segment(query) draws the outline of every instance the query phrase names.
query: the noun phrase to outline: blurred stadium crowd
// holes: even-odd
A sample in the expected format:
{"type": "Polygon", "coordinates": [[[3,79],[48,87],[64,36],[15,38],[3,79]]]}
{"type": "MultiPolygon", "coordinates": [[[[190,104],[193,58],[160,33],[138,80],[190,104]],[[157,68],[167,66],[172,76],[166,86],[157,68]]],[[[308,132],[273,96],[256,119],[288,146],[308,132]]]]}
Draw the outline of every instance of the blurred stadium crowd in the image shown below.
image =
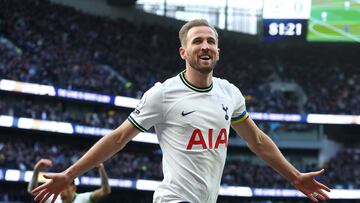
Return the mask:
{"type": "MultiPolygon", "coordinates": [[[[0,77],[19,81],[53,85],[69,89],[83,90],[115,95],[128,96],[138,98],[157,81],[161,81],[180,72],[183,66],[177,51],[179,46],[176,29],[144,24],[137,25],[125,20],[117,20],[85,14],[74,9],[42,1],[29,0],[25,2],[18,0],[11,1],[1,0],[0,49],[3,56],[0,62],[0,77]]],[[[356,53],[336,48],[324,50],[320,48],[314,49],[296,47],[293,51],[261,47],[251,44],[240,44],[230,39],[224,38],[220,37],[221,59],[215,75],[228,79],[240,88],[247,97],[249,110],[265,112],[290,113],[321,113],[354,114],[360,112],[360,108],[357,103],[360,99],[360,71],[356,65],[356,53]],[[298,85],[305,91],[307,99],[303,105],[298,95],[290,94],[279,89],[270,89],[270,82],[288,82],[298,85]],[[272,94],[267,93],[272,90],[272,94]]]]}
{"type": "Polygon", "coordinates": [[[89,108],[79,107],[79,105],[58,101],[48,101],[46,102],[33,99],[17,97],[18,101],[11,98],[4,97],[0,102],[0,114],[9,116],[30,118],[44,120],[58,121],[75,123],[79,125],[83,125],[95,127],[112,129],[116,128],[119,124],[125,120],[129,114],[129,111],[121,111],[108,107],[97,107],[89,108]]]}
{"type": "MultiPolygon", "coordinates": [[[[71,8],[54,4],[44,0],[0,0],[0,78],[55,86],[69,89],[138,98],[157,81],[161,81],[180,72],[184,66],[178,55],[178,47],[177,30],[156,25],[136,24],[123,19],[113,19],[86,14],[71,8]]],[[[221,56],[215,75],[229,80],[241,89],[247,100],[248,111],[283,113],[318,113],[341,114],[360,114],[360,71],[356,52],[348,52],[341,48],[326,49],[318,48],[297,47],[293,50],[241,43],[231,39],[223,38],[220,31],[221,56]],[[301,88],[306,99],[291,91],[272,87],[274,83],[283,84],[291,84],[301,88]]],[[[93,106],[59,101],[35,99],[31,97],[18,97],[8,94],[0,99],[0,115],[7,115],[48,120],[64,121],[101,128],[116,128],[128,115],[131,110],[117,109],[107,106],[93,106]]],[[[0,169],[32,170],[34,164],[41,158],[48,158],[54,161],[53,171],[61,171],[79,158],[89,146],[76,147],[65,143],[54,144],[33,139],[25,140],[15,137],[0,139],[0,169]]],[[[161,180],[161,152],[156,150],[149,154],[139,150],[129,150],[116,156],[104,164],[111,178],[161,180]]],[[[292,186],[269,167],[239,160],[229,160],[226,164],[222,181],[222,185],[237,185],[266,188],[292,188],[292,186]]],[[[322,181],[334,188],[360,188],[360,147],[349,147],[343,149],[323,165],[327,172],[322,181]]],[[[308,164],[301,170],[308,171],[322,167],[315,164],[308,164]]],[[[93,170],[84,175],[97,176],[93,170]]]]}

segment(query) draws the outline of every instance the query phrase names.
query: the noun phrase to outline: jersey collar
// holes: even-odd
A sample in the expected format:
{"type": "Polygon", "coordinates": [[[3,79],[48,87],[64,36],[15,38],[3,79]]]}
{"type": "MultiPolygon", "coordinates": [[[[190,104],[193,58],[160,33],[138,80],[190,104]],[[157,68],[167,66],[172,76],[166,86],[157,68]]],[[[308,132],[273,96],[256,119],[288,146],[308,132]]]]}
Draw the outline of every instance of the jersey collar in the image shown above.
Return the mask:
{"type": "Polygon", "coordinates": [[[186,70],[183,70],[179,75],[182,82],[189,88],[194,91],[204,93],[202,92],[207,92],[211,91],[212,87],[213,87],[213,83],[211,83],[209,87],[201,88],[203,87],[197,87],[193,85],[185,78],[185,74],[186,70]]]}
{"type": "Polygon", "coordinates": [[[74,193],[74,198],[73,196],[72,202],[74,202],[77,196],[77,193],[74,193]]]}

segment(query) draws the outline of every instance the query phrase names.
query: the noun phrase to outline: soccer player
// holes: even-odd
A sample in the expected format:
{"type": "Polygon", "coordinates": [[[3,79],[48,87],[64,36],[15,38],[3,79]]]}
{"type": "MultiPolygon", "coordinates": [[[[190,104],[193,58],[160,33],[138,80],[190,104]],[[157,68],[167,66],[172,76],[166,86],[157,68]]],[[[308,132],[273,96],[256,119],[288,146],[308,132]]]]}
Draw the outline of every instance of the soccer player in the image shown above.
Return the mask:
{"type": "Polygon", "coordinates": [[[254,152],[314,202],[325,200],[329,198],[325,191],[331,191],[328,187],[314,179],[322,174],[324,170],[306,173],[301,173],[286,160],[277,147],[267,135],[260,130],[249,116],[245,106],[245,100],[240,90],[226,80],[213,77],[213,71],[219,58],[218,37],[217,31],[205,20],[192,20],[183,25],[179,32],[181,46],[179,50],[180,57],[185,61],[186,67],[184,71],[162,83],[157,83],[144,94],[138,106],[120,126],[101,139],[82,157],[72,166],[60,173],[43,175],[51,180],[32,191],[39,194],[34,198],[42,203],[52,195],[56,196],[76,177],[109,158],[120,150],[140,132],[145,131],[154,125],[163,155],[163,167],[164,179],[154,193],[153,202],[157,203],[170,202],[215,203],[217,199],[227,151],[230,126],[246,141],[250,149],[254,152]]]}
{"type": "MultiPolygon", "coordinates": [[[[98,201],[111,193],[111,188],[108,182],[108,177],[102,163],[97,166],[101,179],[101,188],[98,189],[92,192],[76,193],[76,186],[74,181],[71,181],[64,189],[61,193],[60,197],[56,198],[55,203],[94,203],[98,201]]],[[[31,180],[28,185],[28,192],[32,195],[31,191],[38,186],[38,178],[39,172],[43,170],[45,166],[46,167],[52,167],[52,161],[47,159],[40,159],[34,167],[34,171],[31,180]]],[[[52,201],[48,200],[45,202],[48,203],[52,201]]]]}

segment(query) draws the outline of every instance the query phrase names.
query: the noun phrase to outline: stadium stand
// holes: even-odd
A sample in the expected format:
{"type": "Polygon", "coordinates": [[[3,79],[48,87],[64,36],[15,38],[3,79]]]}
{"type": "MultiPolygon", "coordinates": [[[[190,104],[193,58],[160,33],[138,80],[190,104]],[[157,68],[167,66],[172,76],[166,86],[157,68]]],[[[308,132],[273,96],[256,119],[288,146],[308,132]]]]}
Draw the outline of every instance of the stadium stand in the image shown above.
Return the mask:
{"type": "Polygon", "coordinates": [[[113,107],[110,107],[95,105],[80,106],[79,104],[70,103],[65,101],[43,100],[45,99],[18,96],[16,97],[7,95],[9,96],[3,96],[3,98],[0,102],[0,114],[4,115],[44,120],[69,122],[95,127],[99,127],[111,129],[116,128],[120,123],[126,119],[130,111],[125,109],[121,111],[113,107]]]}
{"type": "MultiPolygon", "coordinates": [[[[140,98],[143,92],[153,85],[157,81],[162,81],[166,78],[181,71],[181,62],[176,52],[178,45],[175,29],[151,25],[137,25],[125,20],[112,20],[107,18],[91,16],[67,7],[57,5],[44,1],[37,5],[32,0],[25,3],[14,1],[3,1],[4,8],[1,34],[2,40],[0,48],[5,55],[0,65],[2,78],[45,84],[50,84],[70,89],[85,90],[140,98]],[[41,13],[41,15],[31,15],[34,13],[41,13]],[[32,8],[32,11],[23,8],[32,8]],[[13,13],[17,14],[15,18],[13,13]]],[[[286,49],[245,44],[241,44],[225,39],[220,46],[227,54],[222,57],[216,74],[221,77],[225,77],[241,88],[248,97],[248,108],[258,111],[296,113],[301,112],[334,113],[343,113],[352,114],[359,111],[356,102],[360,91],[356,56],[356,49],[351,49],[336,47],[323,52],[323,47],[295,47],[296,52],[290,52],[286,49]],[[284,92],[268,85],[275,82],[285,83],[289,81],[298,85],[306,92],[307,99],[304,106],[299,106],[300,96],[290,92],[284,92]],[[342,95],[334,100],[329,98],[333,95],[342,95]],[[343,99],[349,96],[353,96],[351,100],[343,99]],[[330,89],[324,88],[330,85],[335,87],[330,89]],[[326,73],[318,73],[326,69],[326,73]],[[264,94],[270,91],[274,94],[264,94]],[[232,51],[235,46],[237,51],[232,51]],[[344,78],[348,79],[345,83],[344,78]]]]}

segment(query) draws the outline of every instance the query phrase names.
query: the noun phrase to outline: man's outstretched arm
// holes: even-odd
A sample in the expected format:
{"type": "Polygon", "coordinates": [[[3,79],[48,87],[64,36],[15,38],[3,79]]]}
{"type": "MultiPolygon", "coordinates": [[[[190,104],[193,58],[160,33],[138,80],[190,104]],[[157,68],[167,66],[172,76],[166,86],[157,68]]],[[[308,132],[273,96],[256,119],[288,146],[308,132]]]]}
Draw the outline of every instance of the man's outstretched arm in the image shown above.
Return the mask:
{"type": "Polygon", "coordinates": [[[102,163],[97,166],[98,168],[99,173],[101,180],[101,188],[98,189],[92,192],[91,197],[92,202],[96,202],[103,198],[111,193],[111,188],[109,184],[108,177],[103,164],[102,163]]]}
{"type": "Polygon", "coordinates": [[[257,155],[264,160],[274,169],[285,178],[292,183],[294,187],[295,187],[303,193],[314,202],[318,202],[318,199],[323,201],[329,198],[327,194],[323,191],[331,192],[329,188],[323,184],[315,180],[315,177],[320,175],[325,171],[323,170],[306,173],[301,173],[290,163],[286,159],[275,144],[265,133],[261,131],[250,117],[244,121],[236,124],[232,124],[232,128],[244,139],[251,150],[257,155]]]}
{"type": "Polygon", "coordinates": [[[47,159],[41,159],[35,164],[33,174],[31,179],[28,185],[27,189],[28,193],[32,194],[32,190],[34,190],[38,185],[38,178],[39,172],[43,170],[45,166],[46,167],[51,167],[52,165],[52,161],[47,159]]]}
{"type": "Polygon", "coordinates": [[[120,126],[107,135],[102,138],[96,143],[74,164],[64,171],[60,173],[50,174],[45,174],[44,177],[50,180],[42,185],[34,189],[32,192],[34,194],[39,193],[35,198],[35,202],[41,200],[40,203],[45,202],[51,195],[55,195],[51,202],[53,203],[57,197],[65,188],[68,184],[78,176],[91,169],[108,159],[123,148],[131,139],[137,135],[140,131],[135,127],[126,119],[120,126]]]}

